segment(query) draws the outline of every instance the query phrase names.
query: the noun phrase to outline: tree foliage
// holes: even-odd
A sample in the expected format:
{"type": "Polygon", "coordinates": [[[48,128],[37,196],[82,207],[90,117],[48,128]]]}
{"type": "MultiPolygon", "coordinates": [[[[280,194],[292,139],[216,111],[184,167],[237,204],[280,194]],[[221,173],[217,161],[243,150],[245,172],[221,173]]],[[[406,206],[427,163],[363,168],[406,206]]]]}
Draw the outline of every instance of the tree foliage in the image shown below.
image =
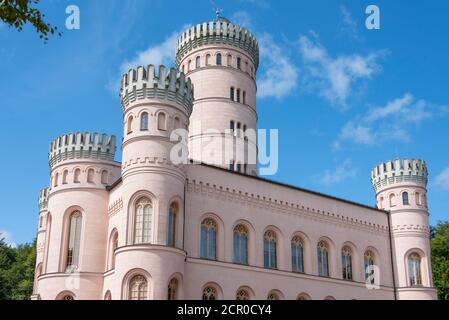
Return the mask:
{"type": "Polygon", "coordinates": [[[33,244],[26,244],[13,248],[6,244],[0,233],[0,300],[29,300],[32,294],[34,275],[36,251],[36,239],[33,244]]]}
{"type": "Polygon", "coordinates": [[[53,26],[44,20],[46,14],[42,14],[40,10],[34,7],[41,1],[39,0],[0,0],[0,20],[4,22],[5,24],[18,30],[18,31],[22,31],[24,26],[29,23],[35,28],[40,38],[46,43],[51,35],[56,34],[61,35],[56,26],[53,26]]]}
{"type": "Polygon", "coordinates": [[[431,235],[432,266],[434,285],[438,291],[438,295],[439,299],[444,300],[449,300],[449,222],[441,222],[432,230],[431,235]]]}

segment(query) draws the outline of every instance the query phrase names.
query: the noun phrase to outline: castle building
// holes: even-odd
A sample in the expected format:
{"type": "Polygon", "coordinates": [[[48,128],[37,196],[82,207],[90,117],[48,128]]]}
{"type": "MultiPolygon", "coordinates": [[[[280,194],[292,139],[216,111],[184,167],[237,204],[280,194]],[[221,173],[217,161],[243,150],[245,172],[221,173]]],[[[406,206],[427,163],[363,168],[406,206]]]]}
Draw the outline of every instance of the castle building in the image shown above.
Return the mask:
{"type": "Polygon", "coordinates": [[[256,92],[256,75],[259,64],[258,42],[249,31],[222,18],[215,21],[194,26],[180,36],[176,49],[177,68],[139,66],[122,77],[121,102],[123,113],[122,163],[115,162],[116,137],[92,133],[75,133],[62,136],[51,142],[49,151],[50,185],[39,193],[39,226],[37,240],[37,256],[33,300],[134,300],[193,299],[263,300],[418,299],[437,299],[432,283],[429,238],[429,216],[426,198],[427,168],[424,161],[411,159],[389,161],[374,168],[371,175],[377,203],[375,208],[258,177],[257,146],[248,133],[257,129],[256,92]],[[230,155],[210,151],[210,141],[223,137],[233,151],[230,155]],[[173,154],[185,153],[189,149],[191,162],[173,162],[173,154]],[[174,132],[187,131],[189,136],[173,139],[174,132]],[[173,152],[180,139],[185,141],[186,148],[173,152]]]}

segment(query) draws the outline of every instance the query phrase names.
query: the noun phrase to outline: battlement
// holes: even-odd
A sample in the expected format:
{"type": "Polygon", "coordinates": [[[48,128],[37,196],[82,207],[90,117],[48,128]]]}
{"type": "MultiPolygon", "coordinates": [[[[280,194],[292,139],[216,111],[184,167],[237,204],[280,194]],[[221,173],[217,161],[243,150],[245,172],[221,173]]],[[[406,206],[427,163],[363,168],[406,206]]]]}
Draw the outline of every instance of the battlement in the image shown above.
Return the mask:
{"type": "Polygon", "coordinates": [[[257,40],[249,31],[242,27],[235,25],[227,20],[221,18],[220,20],[196,25],[187,30],[181,35],[177,41],[176,50],[176,56],[177,64],[179,65],[182,59],[187,53],[193,49],[204,45],[219,44],[231,45],[244,50],[249,54],[253,61],[256,71],[259,65],[259,45],[257,40]]]}
{"type": "Polygon", "coordinates": [[[387,161],[386,163],[380,164],[373,169],[371,173],[372,184],[376,192],[381,188],[398,183],[407,182],[411,182],[419,184],[426,188],[428,177],[428,170],[425,161],[413,159],[398,159],[394,161],[387,161]]]}
{"type": "Polygon", "coordinates": [[[155,73],[155,67],[149,64],[148,69],[140,66],[136,69],[130,69],[128,73],[123,76],[121,84],[121,89],[120,93],[123,112],[129,104],[138,100],[149,99],[164,99],[175,102],[183,106],[188,115],[191,116],[193,105],[193,86],[190,79],[187,79],[184,74],[173,68],[169,69],[162,65],[159,65],[158,74],[155,73]]]}
{"type": "Polygon", "coordinates": [[[50,189],[46,188],[39,191],[38,202],[39,208],[41,211],[47,209],[48,201],[49,190],[50,189]]]}
{"type": "Polygon", "coordinates": [[[50,167],[53,168],[58,163],[66,160],[81,159],[97,159],[101,160],[114,161],[116,149],[116,137],[112,135],[109,138],[105,133],[100,137],[98,133],[92,133],[87,132],[85,133],[73,133],[59,137],[50,143],[49,158],[50,167]]]}

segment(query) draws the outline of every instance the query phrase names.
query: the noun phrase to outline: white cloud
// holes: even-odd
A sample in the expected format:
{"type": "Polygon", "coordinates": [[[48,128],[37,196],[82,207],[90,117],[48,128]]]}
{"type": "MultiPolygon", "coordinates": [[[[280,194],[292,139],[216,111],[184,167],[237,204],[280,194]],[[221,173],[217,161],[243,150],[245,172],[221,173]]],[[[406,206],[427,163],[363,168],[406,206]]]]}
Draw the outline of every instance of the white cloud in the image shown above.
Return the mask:
{"type": "Polygon", "coordinates": [[[258,83],[258,97],[262,98],[273,97],[280,99],[291,93],[294,88],[296,87],[298,78],[298,71],[292,61],[288,57],[285,51],[278,45],[270,34],[266,33],[259,37],[260,53],[262,62],[265,69],[263,73],[259,78],[258,83]]]}
{"type": "Polygon", "coordinates": [[[14,248],[17,247],[16,243],[13,242],[12,238],[11,233],[5,230],[0,230],[0,239],[3,238],[4,238],[5,243],[14,248]]]}
{"type": "Polygon", "coordinates": [[[346,159],[345,161],[338,165],[332,170],[327,170],[323,176],[319,179],[320,183],[326,186],[330,186],[335,184],[340,183],[348,179],[356,177],[358,171],[352,167],[352,162],[350,159],[346,159]]]}
{"type": "Polygon", "coordinates": [[[348,35],[351,38],[355,40],[359,40],[360,38],[359,31],[356,20],[353,18],[352,14],[348,8],[343,5],[340,8],[340,10],[342,18],[342,22],[341,31],[344,35],[348,35]]]}
{"type": "Polygon", "coordinates": [[[353,119],[347,122],[342,128],[339,136],[333,145],[333,150],[339,150],[345,140],[346,141],[364,145],[371,145],[394,141],[405,142],[411,141],[409,132],[414,127],[421,124],[426,120],[442,115],[447,112],[448,107],[435,105],[425,100],[416,100],[414,96],[410,93],[403,94],[403,96],[388,102],[383,106],[369,109],[365,114],[358,115],[353,119]]]}
{"type": "Polygon", "coordinates": [[[344,109],[347,108],[347,101],[352,95],[357,87],[362,81],[371,79],[374,74],[378,73],[381,69],[378,63],[379,58],[382,56],[382,52],[371,53],[364,56],[359,54],[341,55],[335,58],[331,57],[324,47],[305,36],[300,36],[299,40],[300,52],[303,58],[305,74],[303,78],[305,82],[304,85],[311,90],[318,90],[320,95],[334,105],[344,109]]]}
{"type": "Polygon", "coordinates": [[[247,29],[251,32],[254,29],[252,19],[248,13],[248,12],[242,10],[236,12],[232,15],[231,20],[234,24],[241,26],[247,29]]]}
{"type": "Polygon", "coordinates": [[[436,185],[442,189],[445,190],[449,191],[449,167],[444,170],[436,177],[435,181],[435,185],[436,185]]]}

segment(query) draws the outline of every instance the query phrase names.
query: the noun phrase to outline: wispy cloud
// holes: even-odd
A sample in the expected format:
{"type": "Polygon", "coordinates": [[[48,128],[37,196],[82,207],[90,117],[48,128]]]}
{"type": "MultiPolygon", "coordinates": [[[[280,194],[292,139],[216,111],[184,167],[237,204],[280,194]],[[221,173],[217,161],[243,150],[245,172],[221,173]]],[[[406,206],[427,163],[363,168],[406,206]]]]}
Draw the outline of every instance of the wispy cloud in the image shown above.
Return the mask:
{"type": "Polygon", "coordinates": [[[320,184],[327,186],[335,185],[349,179],[353,178],[357,176],[357,169],[354,169],[352,163],[351,159],[347,159],[336,166],[334,169],[326,171],[319,180],[320,184]]]}
{"type": "Polygon", "coordinates": [[[344,35],[349,37],[352,39],[356,40],[360,40],[360,36],[358,27],[357,22],[354,18],[351,12],[346,6],[342,5],[340,7],[341,17],[342,19],[340,32],[344,35]]]}
{"type": "Polygon", "coordinates": [[[435,179],[435,185],[439,187],[444,190],[449,191],[449,167],[448,167],[439,174],[435,179]]]}
{"type": "Polygon", "coordinates": [[[362,82],[370,79],[382,69],[378,61],[385,53],[383,50],[365,55],[357,54],[341,55],[334,58],[327,51],[323,46],[318,43],[316,39],[311,39],[303,34],[299,39],[300,52],[302,56],[304,65],[303,83],[305,87],[312,91],[318,91],[321,96],[333,105],[344,109],[348,109],[348,100],[360,86],[362,82]]]}
{"type": "Polygon", "coordinates": [[[5,230],[0,230],[0,239],[4,238],[5,243],[14,248],[17,247],[16,243],[13,242],[11,233],[5,230]]]}
{"type": "Polygon", "coordinates": [[[364,114],[360,115],[349,121],[344,125],[337,140],[334,144],[334,149],[338,150],[344,142],[351,142],[363,145],[371,145],[380,144],[391,141],[408,142],[411,140],[409,132],[414,126],[419,125],[425,121],[432,118],[443,115],[449,111],[449,107],[434,104],[422,99],[418,100],[410,93],[403,94],[403,96],[388,102],[383,106],[371,108],[364,114]]]}
{"type": "Polygon", "coordinates": [[[253,21],[250,15],[247,11],[241,10],[234,13],[231,18],[231,21],[236,24],[245,28],[253,32],[254,28],[253,21]]]}
{"type": "Polygon", "coordinates": [[[280,99],[290,94],[297,85],[298,77],[298,71],[294,63],[290,59],[284,50],[279,45],[270,34],[264,33],[259,38],[261,59],[264,65],[264,71],[258,81],[258,96],[261,98],[274,97],[280,99]]]}

